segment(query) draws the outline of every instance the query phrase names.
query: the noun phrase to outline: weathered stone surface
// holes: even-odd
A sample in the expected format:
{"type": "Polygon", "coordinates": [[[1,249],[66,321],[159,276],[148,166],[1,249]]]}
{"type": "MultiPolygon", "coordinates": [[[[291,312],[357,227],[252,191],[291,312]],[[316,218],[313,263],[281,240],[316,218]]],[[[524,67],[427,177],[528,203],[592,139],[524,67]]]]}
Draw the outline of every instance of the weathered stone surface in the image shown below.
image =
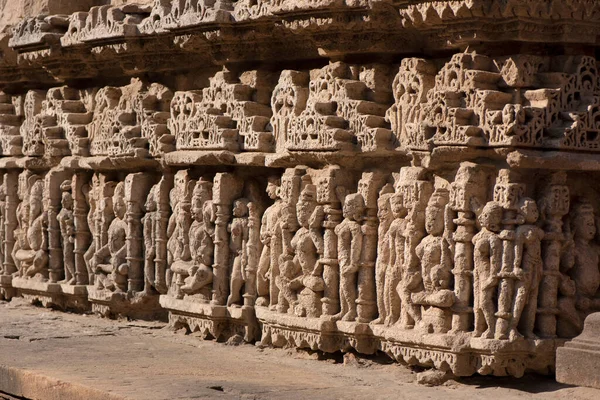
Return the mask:
{"type": "Polygon", "coordinates": [[[600,367],[600,342],[599,338],[600,324],[600,314],[595,313],[588,316],[585,321],[583,332],[563,347],[557,350],[556,373],[556,378],[558,382],[574,385],[587,386],[589,387],[600,388],[600,379],[597,372],[600,367]]]}
{"type": "Polygon", "coordinates": [[[420,1],[155,1],[115,1],[14,3],[27,11],[18,22],[7,12],[12,27],[0,45],[0,296],[6,300],[19,295],[44,306],[114,317],[167,320],[202,337],[332,352],[384,353],[399,362],[439,369],[431,376],[508,375],[518,378],[531,371],[553,373],[556,349],[582,332],[585,317],[600,310],[600,241],[597,228],[599,212],[600,88],[597,53],[598,6],[584,1],[420,1]]]}

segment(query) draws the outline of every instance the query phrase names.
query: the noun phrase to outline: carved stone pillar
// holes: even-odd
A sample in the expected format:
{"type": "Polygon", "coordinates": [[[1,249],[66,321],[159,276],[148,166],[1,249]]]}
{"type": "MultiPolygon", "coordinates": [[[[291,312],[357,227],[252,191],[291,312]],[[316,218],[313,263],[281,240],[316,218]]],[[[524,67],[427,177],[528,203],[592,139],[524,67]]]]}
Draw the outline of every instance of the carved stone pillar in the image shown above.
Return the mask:
{"type": "Polygon", "coordinates": [[[456,300],[453,307],[452,332],[467,332],[471,326],[473,310],[471,306],[471,302],[473,291],[473,248],[472,239],[476,230],[476,211],[485,204],[488,187],[488,176],[478,165],[466,162],[461,164],[451,185],[450,196],[450,202],[447,208],[447,223],[457,226],[451,236],[454,243],[454,267],[452,271],[454,278],[454,289],[456,300]]]}
{"type": "Polygon", "coordinates": [[[319,172],[316,180],[317,184],[317,202],[324,205],[325,219],[323,223],[324,233],[323,257],[321,261],[323,265],[323,277],[325,284],[324,294],[322,300],[322,316],[333,316],[340,311],[339,296],[339,266],[337,248],[337,236],[335,233],[335,227],[339,225],[343,219],[340,200],[336,192],[337,186],[353,187],[354,185],[350,178],[350,174],[341,170],[339,166],[330,166],[319,172]]]}
{"type": "Polygon", "coordinates": [[[365,215],[362,227],[362,232],[364,236],[362,246],[360,267],[358,275],[358,293],[357,306],[358,322],[368,323],[376,317],[377,313],[377,309],[375,281],[375,263],[377,255],[377,230],[378,226],[377,209],[377,196],[381,188],[385,183],[385,174],[378,172],[364,172],[361,179],[358,184],[358,193],[362,195],[365,203],[365,215]]]}
{"type": "Polygon", "coordinates": [[[168,286],[169,280],[166,275],[167,273],[167,230],[170,213],[169,194],[173,186],[173,175],[169,173],[165,173],[158,184],[156,195],[157,203],[157,207],[154,238],[155,242],[155,279],[154,286],[161,288],[157,283],[161,278],[168,286]]]}
{"type": "Polygon", "coordinates": [[[550,177],[550,181],[543,193],[540,202],[540,207],[544,220],[544,227],[545,233],[542,247],[543,269],[543,276],[540,284],[536,322],[536,328],[541,336],[549,338],[556,337],[557,316],[558,310],[557,304],[558,298],[558,291],[561,273],[560,272],[561,258],[565,237],[563,230],[563,217],[569,212],[570,204],[569,189],[566,183],[567,175],[563,172],[557,172],[550,177]]]}
{"type": "Polygon", "coordinates": [[[17,205],[19,204],[18,191],[19,171],[9,171],[4,176],[4,182],[6,186],[6,193],[4,217],[4,227],[2,227],[5,231],[3,244],[4,248],[4,252],[3,269],[4,275],[11,275],[17,271],[17,269],[12,254],[16,239],[15,238],[15,231],[18,225],[16,213],[17,205]]]}
{"type": "Polygon", "coordinates": [[[127,243],[128,283],[128,291],[133,293],[142,291],[144,287],[144,279],[143,270],[144,266],[143,251],[143,226],[141,221],[143,214],[143,206],[147,194],[151,185],[151,177],[146,173],[132,173],[127,176],[125,180],[125,193],[127,204],[127,208],[125,220],[127,223],[127,235],[126,239],[127,243]]]}
{"type": "Polygon", "coordinates": [[[261,248],[260,247],[260,230],[261,224],[260,215],[260,211],[257,205],[250,203],[249,205],[248,222],[248,237],[247,252],[248,256],[246,274],[245,287],[243,296],[244,300],[244,306],[254,306],[255,303],[257,290],[256,285],[256,273],[258,266],[261,248]]]}
{"type": "Polygon", "coordinates": [[[88,275],[84,255],[91,242],[91,236],[90,229],[87,222],[87,215],[89,211],[88,205],[86,201],[84,191],[89,190],[87,186],[90,177],[86,173],[78,172],[72,177],[72,189],[74,204],[74,211],[73,211],[75,231],[75,242],[74,247],[75,259],[76,285],[88,285],[88,275]]]}
{"type": "Polygon", "coordinates": [[[400,234],[405,237],[404,257],[400,285],[400,296],[402,301],[401,310],[401,319],[405,327],[413,326],[417,321],[410,320],[420,318],[420,305],[412,304],[411,295],[412,293],[421,291],[422,284],[419,278],[421,271],[420,261],[417,256],[416,251],[417,246],[426,234],[425,227],[425,211],[429,200],[434,190],[433,182],[429,180],[428,171],[421,167],[402,167],[396,186],[396,192],[402,194],[405,208],[409,211],[406,220],[406,230],[400,234]]]}
{"type": "Polygon", "coordinates": [[[495,339],[505,339],[507,338],[514,294],[514,279],[513,274],[515,255],[515,232],[516,226],[523,223],[522,216],[518,216],[519,204],[519,200],[523,197],[525,188],[524,184],[516,183],[519,177],[514,172],[507,169],[504,169],[499,172],[494,189],[494,201],[498,202],[504,209],[503,222],[502,220],[503,229],[500,235],[503,245],[503,250],[502,265],[500,273],[500,281],[498,291],[498,306],[495,339]]]}
{"type": "Polygon", "coordinates": [[[214,178],[213,195],[213,201],[216,208],[215,235],[214,245],[213,284],[213,291],[211,304],[216,305],[226,305],[228,293],[229,275],[229,234],[227,229],[232,213],[231,209],[233,200],[241,196],[243,185],[243,181],[231,173],[217,173],[214,178]]]}

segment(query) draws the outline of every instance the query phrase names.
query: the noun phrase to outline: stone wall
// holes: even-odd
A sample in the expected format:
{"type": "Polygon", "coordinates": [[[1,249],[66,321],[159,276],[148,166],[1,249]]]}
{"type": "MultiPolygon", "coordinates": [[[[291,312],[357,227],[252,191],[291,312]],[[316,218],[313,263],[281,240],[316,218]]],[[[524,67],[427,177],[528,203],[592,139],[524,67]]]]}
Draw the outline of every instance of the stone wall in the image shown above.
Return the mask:
{"type": "Polygon", "coordinates": [[[171,324],[220,340],[239,334],[248,342],[332,351],[384,352],[403,363],[433,367],[459,375],[484,374],[522,376],[525,371],[552,372],[556,347],[581,332],[585,316],[600,309],[600,244],[598,237],[600,146],[600,82],[595,52],[599,6],[585,2],[457,1],[432,2],[244,1],[155,0],[152,4],[107,5],[65,15],[37,15],[15,23],[0,63],[0,222],[1,294],[6,299],[19,295],[55,308],[150,319],[169,319],[171,324]]]}

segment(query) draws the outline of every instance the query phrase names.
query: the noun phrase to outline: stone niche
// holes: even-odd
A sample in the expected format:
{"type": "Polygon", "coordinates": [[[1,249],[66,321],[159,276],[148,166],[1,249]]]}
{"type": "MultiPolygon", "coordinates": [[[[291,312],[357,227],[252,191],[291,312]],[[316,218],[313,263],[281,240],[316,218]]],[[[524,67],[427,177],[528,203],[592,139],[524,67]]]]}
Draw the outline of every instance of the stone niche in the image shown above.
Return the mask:
{"type": "Polygon", "coordinates": [[[225,340],[238,334],[247,342],[324,351],[382,352],[401,363],[430,367],[459,376],[477,374],[520,377],[526,372],[553,373],[556,349],[582,333],[586,316],[600,310],[600,77],[596,58],[597,6],[586,5],[586,12],[568,11],[557,2],[379,2],[226,2],[158,0],[144,3],[110,2],[25,18],[14,26],[0,63],[0,298],[21,296],[47,307],[108,316],[163,320],[206,338],[225,340]]]}

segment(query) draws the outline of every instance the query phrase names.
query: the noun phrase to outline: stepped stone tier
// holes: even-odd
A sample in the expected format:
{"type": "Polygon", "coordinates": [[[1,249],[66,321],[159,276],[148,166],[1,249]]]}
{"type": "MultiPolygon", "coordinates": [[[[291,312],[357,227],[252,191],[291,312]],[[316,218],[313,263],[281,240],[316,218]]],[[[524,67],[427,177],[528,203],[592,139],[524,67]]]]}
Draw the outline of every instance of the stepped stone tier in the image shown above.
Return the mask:
{"type": "Polygon", "coordinates": [[[526,371],[553,372],[556,349],[582,332],[585,316],[600,310],[600,179],[600,77],[597,61],[600,2],[579,0],[454,0],[450,1],[360,0],[158,0],[143,4],[65,4],[64,14],[36,15],[20,20],[0,43],[0,294],[5,300],[19,295],[53,308],[168,321],[219,341],[238,334],[249,342],[326,351],[384,352],[399,362],[436,368],[460,376],[479,374],[522,376],[526,371]]]}

